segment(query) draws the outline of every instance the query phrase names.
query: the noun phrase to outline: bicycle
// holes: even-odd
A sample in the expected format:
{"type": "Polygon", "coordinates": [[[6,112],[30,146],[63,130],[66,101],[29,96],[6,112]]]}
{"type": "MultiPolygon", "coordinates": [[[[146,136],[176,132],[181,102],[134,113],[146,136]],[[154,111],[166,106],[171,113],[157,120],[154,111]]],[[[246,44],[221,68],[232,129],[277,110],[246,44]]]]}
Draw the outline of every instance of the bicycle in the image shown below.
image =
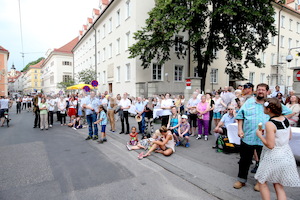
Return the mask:
{"type": "Polygon", "coordinates": [[[4,113],[4,120],[2,126],[3,126],[6,121],[7,128],[8,126],[9,128],[9,123],[11,119],[9,118],[9,114],[7,110],[5,110],[4,113]]]}

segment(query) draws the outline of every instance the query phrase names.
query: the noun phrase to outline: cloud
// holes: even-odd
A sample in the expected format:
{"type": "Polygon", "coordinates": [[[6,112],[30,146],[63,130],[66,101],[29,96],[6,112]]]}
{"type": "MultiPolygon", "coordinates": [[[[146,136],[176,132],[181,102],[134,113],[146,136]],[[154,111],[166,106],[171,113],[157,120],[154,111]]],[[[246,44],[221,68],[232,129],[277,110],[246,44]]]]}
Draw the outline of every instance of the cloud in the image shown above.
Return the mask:
{"type": "Polygon", "coordinates": [[[87,18],[92,16],[92,9],[99,7],[99,0],[29,0],[20,0],[21,8],[24,52],[24,66],[23,63],[21,53],[22,52],[20,28],[19,17],[19,0],[0,0],[0,22],[1,26],[0,33],[0,45],[9,50],[10,52],[10,58],[8,64],[9,69],[13,62],[14,62],[17,69],[20,70],[28,63],[39,58],[39,57],[44,56],[46,51],[51,48],[59,48],[73,39],[78,36],[78,32],[86,22],[87,18]],[[34,53],[36,52],[44,52],[42,53],[34,53]]]}

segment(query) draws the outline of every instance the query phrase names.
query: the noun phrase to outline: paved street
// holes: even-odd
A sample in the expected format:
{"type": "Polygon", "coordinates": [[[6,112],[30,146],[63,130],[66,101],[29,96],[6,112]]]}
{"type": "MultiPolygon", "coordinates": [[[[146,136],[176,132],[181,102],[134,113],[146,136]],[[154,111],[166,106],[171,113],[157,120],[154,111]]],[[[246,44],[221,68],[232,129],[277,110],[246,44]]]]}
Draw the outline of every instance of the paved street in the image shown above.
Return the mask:
{"type": "MultiPolygon", "coordinates": [[[[94,141],[84,141],[87,134],[87,129],[75,130],[65,127],[61,127],[57,121],[49,131],[42,131],[33,128],[33,113],[23,112],[17,116],[13,108],[11,113],[11,127],[0,127],[0,199],[8,200],[23,199],[37,200],[44,199],[167,199],[240,199],[250,200],[260,199],[260,194],[253,191],[254,179],[251,173],[247,186],[239,190],[235,190],[232,186],[236,179],[239,155],[233,154],[216,153],[211,147],[214,141],[212,135],[208,141],[191,139],[191,148],[178,147],[175,154],[169,157],[156,154],[142,160],[137,159],[138,151],[127,151],[125,144],[128,139],[128,135],[108,132],[108,142],[104,144],[98,144],[94,141]]],[[[300,199],[300,190],[293,188],[286,188],[287,194],[290,199],[300,199]]],[[[131,117],[130,125],[137,125],[131,117]]],[[[116,127],[120,127],[119,120],[116,127]]],[[[273,199],[276,199],[273,191],[273,199]]]]}

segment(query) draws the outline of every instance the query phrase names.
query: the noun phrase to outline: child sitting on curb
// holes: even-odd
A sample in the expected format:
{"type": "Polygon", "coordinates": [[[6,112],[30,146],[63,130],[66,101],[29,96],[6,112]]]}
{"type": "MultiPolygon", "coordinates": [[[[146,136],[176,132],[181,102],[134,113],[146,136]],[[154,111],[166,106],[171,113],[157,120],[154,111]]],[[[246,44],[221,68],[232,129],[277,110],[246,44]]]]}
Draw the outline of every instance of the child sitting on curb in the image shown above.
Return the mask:
{"type": "Polygon", "coordinates": [[[190,125],[187,121],[188,117],[186,115],[182,115],[181,122],[181,123],[178,130],[179,138],[180,142],[181,140],[181,145],[184,145],[184,146],[188,148],[189,147],[190,147],[189,139],[189,135],[190,125]],[[186,142],[185,146],[184,144],[186,142]]]}
{"type": "Polygon", "coordinates": [[[153,134],[151,138],[143,139],[134,146],[131,146],[127,144],[126,146],[129,151],[131,150],[135,150],[142,149],[146,150],[150,149],[150,148],[155,140],[160,140],[161,136],[161,134],[159,130],[156,130],[154,134],[153,134]]]}
{"type": "Polygon", "coordinates": [[[138,133],[136,132],[136,128],[134,125],[131,129],[131,133],[129,135],[130,139],[127,145],[131,145],[133,146],[137,145],[138,141],[138,133]]]}

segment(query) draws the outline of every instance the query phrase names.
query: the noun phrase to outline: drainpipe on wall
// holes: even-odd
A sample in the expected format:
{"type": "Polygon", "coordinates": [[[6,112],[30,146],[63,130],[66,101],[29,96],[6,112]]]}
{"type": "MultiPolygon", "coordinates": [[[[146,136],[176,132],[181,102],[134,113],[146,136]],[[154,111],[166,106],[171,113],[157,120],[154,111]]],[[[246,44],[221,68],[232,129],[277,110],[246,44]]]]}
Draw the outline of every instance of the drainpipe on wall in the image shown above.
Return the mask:
{"type": "Polygon", "coordinates": [[[276,85],[280,84],[279,83],[279,58],[280,60],[279,56],[280,36],[281,38],[280,34],[281,20],[281,12],[283,8],[282,6],[281,6],[278,16],[278,38],[277,53],[277,58],[276,73],[276,85]]]}
{"type": "Polygon", "coordinates": [[[94,26],[94,23],[92,26],[93,30],[94,28],[95,34],[95,38],[94,36],[95,40],[95,80],[97,80],[97,34],[96,30],[94,26]]]}

